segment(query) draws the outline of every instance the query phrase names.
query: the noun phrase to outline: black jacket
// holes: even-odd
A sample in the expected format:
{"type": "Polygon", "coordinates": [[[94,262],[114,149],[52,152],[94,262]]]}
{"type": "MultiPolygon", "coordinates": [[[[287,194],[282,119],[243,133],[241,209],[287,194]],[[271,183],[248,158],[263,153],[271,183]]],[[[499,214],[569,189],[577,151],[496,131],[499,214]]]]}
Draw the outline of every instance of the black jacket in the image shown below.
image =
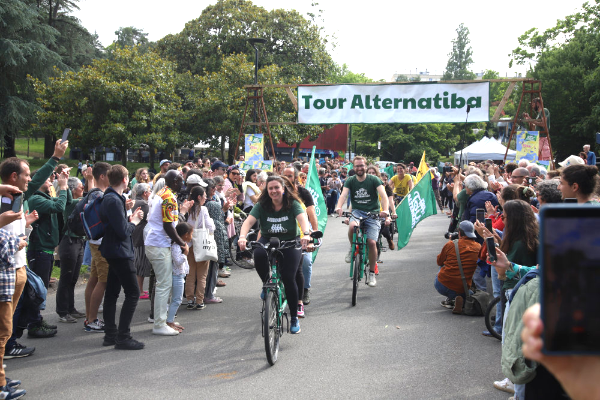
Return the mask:
{"type": "Polygon", "coordinates": [[[135,228],[134,224],[128,221],[125,205],[125,198],[110,187],[105,192],[101,207],[101,218],[103,223],[105,223],[105,232],[99,249],[103,257],[107,259],[117,258],[124,259],[133,259],[134,257],[132,238],[131,236],[135,228]]]}

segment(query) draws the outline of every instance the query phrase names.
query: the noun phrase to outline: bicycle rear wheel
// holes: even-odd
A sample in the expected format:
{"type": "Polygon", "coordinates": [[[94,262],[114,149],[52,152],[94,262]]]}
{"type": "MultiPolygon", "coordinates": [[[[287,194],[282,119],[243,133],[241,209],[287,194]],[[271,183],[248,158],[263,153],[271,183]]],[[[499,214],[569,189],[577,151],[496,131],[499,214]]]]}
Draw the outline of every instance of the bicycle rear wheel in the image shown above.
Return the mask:
{"type": "Polygon", "coordinates": [[[254,269],[254,264],[252,254],[249,250],[242,252],[238,249],[237,242],[239,237],[239,233],[242,225],[245,219],[237,218],[239,219],[234,219],[234,223],[235,229],[236,234],[230,239],[230,257],[233,263],[239,267],[245,269],[254,269]]]}
{"type": "Polygon", "coordinates": [[[357,293],[360,277],[360,269],[362,261],[362,257],[359,251],[354,258],[353,282],[352,299],[352,306],[355,306],[357,301],[357,293]]]}
{"type": "Polygon", "coordinates": [[[275,292],[270,289],[267,293],[264,305],[263,320],[263,328],[265,344],[265,348],[267,359],[270,365],[274,365],[277,360],[279,347],[280,331],[279,325],[281,322],[278,316],[278,300],[275,292]]]}
{"type": "Polygon", "coordinates": [[[501,301],[501,296],[495,298],[488,304],[488,308],[485,312],[485,322],[487,329],[492,335],[494,337],[498,339],[498,340],[502,340],[502,335],[498,332],[494,328],[496,317],[496,308],[497,304],[501,301]]]}

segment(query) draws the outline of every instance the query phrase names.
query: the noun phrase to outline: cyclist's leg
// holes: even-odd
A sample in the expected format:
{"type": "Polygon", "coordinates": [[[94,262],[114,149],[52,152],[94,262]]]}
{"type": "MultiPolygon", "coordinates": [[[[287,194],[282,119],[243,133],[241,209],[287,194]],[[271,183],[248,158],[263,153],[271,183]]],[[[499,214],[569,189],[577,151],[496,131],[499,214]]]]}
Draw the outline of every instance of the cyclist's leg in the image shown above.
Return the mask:
{"type": "Polygon", "coordinates": [[[284,286],[290,312],[291,319],[296,319],[297,315],[298,291],[296,280],[297,271],[300,265],[302,255],[301,250],[290,248],[282,250],[283,258],[278,264],[279,273],[284,286]]]}
{"type": "Polygon", "coordinates": [[[369,259],[370,272],[375,272],[375,265],[377,261],[377,244],[376,240],[371,239],[367,239],[367,244],[369,251],[368,257],[369,259]]]}
{"type": "Polygon", "coordinates": [[[365,234],[367,238],[367,245],[369,249],[369,257],[370,271],[373,272],[375,271],[375,266],[377,259],[377,240],[379,235],[379,231],[381,226],[379,222],[373,219],[367,219],[365,222],[365,234]]]}
{"type": "MultiPolygon", "coordinates": [[[[253,252],[254,252],[254,262],[256,271],[261,278],[262,282],[266,282],[269,277],[269,268],[268,255],[266,249],[260,247],[256,247],[253,252]]],[[[268,240],[264,238],[259,239],[260,243],[264,244],[268,243],[268,240]]]]}
{"type": "Polygon", "coordinates": [[[305,279],[302,266],[304,257],[302,255],[299,260],[299,264],[297,268],[296,277],[296,279],[295,277],[298,293],[298,304],[301,304],[304,292],[305,279]]]}

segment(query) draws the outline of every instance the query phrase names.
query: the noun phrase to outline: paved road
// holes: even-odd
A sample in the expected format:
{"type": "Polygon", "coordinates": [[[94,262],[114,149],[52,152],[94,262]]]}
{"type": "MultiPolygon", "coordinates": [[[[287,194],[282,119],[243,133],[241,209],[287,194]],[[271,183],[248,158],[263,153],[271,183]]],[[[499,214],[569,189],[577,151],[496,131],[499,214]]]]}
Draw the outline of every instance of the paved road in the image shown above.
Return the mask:
{"type": "MultiPolygon", "coordinates": [[[[34,355],[24,359],[7,360],[9,377],[22,380],[30,398],[59,399],[158,398],[179,398],[258,399],[273,397],[316,399],[394,398],[401,399],[507,399],[508,395],[494,389],[491,382],[500,378],[500,341],[480,335],[485,326],[482,318],[455,316],[438,304],[442,299],[432,286],[437,269],[435,259],[445,241],[442,236],[449,221],[443,214],[427,218],[417,227],[408,246],[404,250],[384,253],[377,288],[360,287],[357,307],[350,307],[351,284],[344,258],[347,248],[345,229],[338,219],[330,218],[323,245],[314,267],[312,301],[306,308],[307,319],[301,320],[301,335],[283,335],[278,363],[271,368],[266,361],[260,326],[260,282],[255,272],[233,268],[232,277],[226,280],[228,285],[217,292],[225,301],[198,311],[179,310],[178,321],[188,329],[178,337],[159,337],[151,335],[151,325],[146,322],[150,302],[141,299],[133,325],[134,337],[147,343],[143,351],[119,351],[101,346],[102,335],[83,332],[81,324],[60,324],[58,336],[50,339],[23,339],[22,343],[38,347],[34,355]]],[[[50,322],[57,322],[52,295],[46,315],[50,322]]],[[[83,288],[77,288],[76,307],[83,311],[83,288]]]]}

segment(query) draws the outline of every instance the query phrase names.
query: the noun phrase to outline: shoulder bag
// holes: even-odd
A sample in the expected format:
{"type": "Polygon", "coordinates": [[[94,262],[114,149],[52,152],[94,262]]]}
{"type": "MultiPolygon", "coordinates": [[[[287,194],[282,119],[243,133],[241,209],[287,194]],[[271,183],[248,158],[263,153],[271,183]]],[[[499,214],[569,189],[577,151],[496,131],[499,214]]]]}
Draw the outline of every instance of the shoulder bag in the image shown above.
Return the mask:
{"type": "Polygon", "coordinates": [[[472,295],[469,295],[469,291],[466,279],[463,271],[458,244],[458,240],[454,240],[456,255],[466,298],[463,307],[463,314],[473,316],[483,316],[487,309],[490,297],[489,293],[476,289],[472,295]]]}
{"type": "Polygon", "coordinates": [[[198,227],[200,221],[197,221],[192,237],[192,241],[194,253],[195,262],[208,261],[218,261],[217,245],[213,234],[209,233],[205,226],[205,221],[202,215],[202,210],[199,211],[198,218],[202,217],[202,227],[198,227]]]}

